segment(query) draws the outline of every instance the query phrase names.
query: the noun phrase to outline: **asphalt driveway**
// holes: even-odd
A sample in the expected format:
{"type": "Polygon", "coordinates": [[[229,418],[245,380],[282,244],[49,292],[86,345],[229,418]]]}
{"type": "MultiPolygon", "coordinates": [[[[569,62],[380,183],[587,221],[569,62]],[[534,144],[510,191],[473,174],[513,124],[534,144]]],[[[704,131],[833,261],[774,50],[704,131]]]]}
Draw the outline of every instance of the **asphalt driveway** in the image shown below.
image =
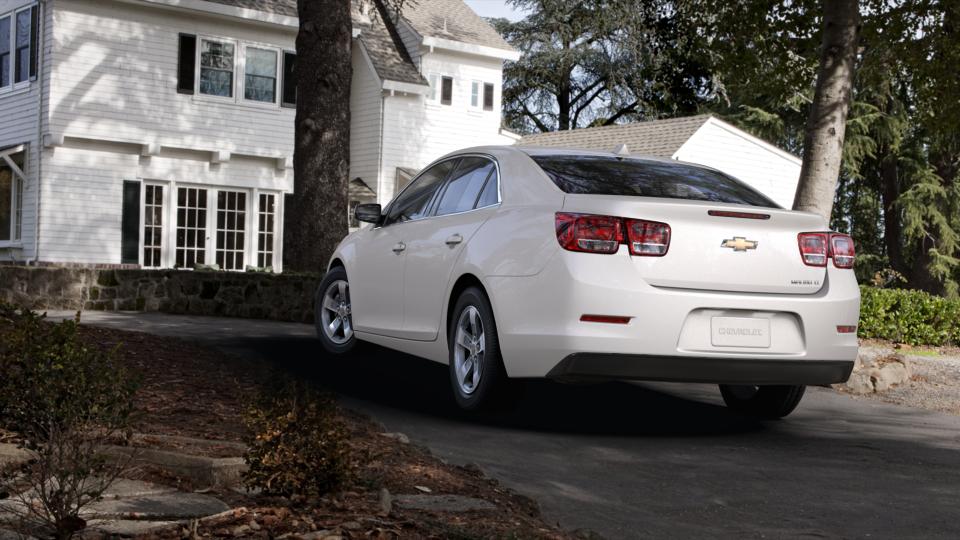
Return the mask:
{"type": "Polygon", "coordinates": [[[353,355],[338,360],[324,356],[310,326],[250,320],[125,313],[84,313],[85,323],[198,340],[234,353],[261,358],[335,389],[346,406],[371,414],[391,431],[400,431],[451,463],[476,463],[489,475],[540,502],[545,517],[567,529],[590,529],[610,538],[734,537],[960,538],[960,417],[850,398],[826,389],[810,388],[799,409],[785,421],[759,423],[728,413],[714,386],[616,383],[591,386],[568,386],[545,382],[530,383],[516,412],[469,419],[456,411],[448,394],[446,367],[373,346],[361,346],[353,355]]]}

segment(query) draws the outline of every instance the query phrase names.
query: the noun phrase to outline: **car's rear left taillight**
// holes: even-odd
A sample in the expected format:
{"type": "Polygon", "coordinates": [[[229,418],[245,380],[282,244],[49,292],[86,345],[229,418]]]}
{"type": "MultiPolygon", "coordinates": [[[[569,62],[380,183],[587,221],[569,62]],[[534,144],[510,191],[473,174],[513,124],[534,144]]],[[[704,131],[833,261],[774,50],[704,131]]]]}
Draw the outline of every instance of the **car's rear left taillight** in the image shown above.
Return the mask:
{"type": "Polygon", "coordinates": [[[798,235],[800,253],[804,263],[809,266],[826,267],[828,258],[833,259],[835,267],[843,269],[852,269],[855,261],[855,249],[853,241],[849,235],[838,233],[816,232],[814,233],[802,233],[798,235]]]}
{"type": "Polygon", "coordinates": [[[670,226],[664,223],[632,219],[626,219],[625,223],[627,234],[627,239],[631,254],[641,256],[662,256],[666,254],[670,243],[671,230],[670,226]]]}
{"type": "Polygon", "coordinates": [[[559,243],[563,248],[572,251],[609,254],[617,252],[622,241],[622,220],[615,217],[585,214],[565,213],[556,213],[556,232],[559,243]]]}
{"type": "Polygon", "coordinates": [[[556,232],[559,243],[565,249],[571,251],[609,254],[616,253],[621,243],[627,243],[631,254],[638,256],[663,256],[668,252],[671,236],[670,226],[664,223],[643,220],[600,215],[557,212],[556,217],[556,232]]]}

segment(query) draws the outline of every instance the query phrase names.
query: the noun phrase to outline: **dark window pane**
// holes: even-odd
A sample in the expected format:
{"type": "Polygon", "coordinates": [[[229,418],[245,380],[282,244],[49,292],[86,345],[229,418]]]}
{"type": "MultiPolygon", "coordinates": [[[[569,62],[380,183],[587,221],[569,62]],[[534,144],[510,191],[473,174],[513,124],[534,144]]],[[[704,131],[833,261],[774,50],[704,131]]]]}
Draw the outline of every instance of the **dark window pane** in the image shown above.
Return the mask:
{"type": "Polygon", "coordinates": [[[666,198],[736,204],[773,208],[779,207],[765,196],[742,182],[715,170],[680,163],[641,159],[623,159],[610,157],[545,155],[532,157],[562,191],[569,193],[666,198]]]}
{"type": "Polygon", "coordinates": [[[424,216],[428,210],[429,205],[437,191],[452,169],[457,160],[453,159],[435,165],[423,173],[406,188],[388,207],[385,224],[410,220],[424,216]]]}
{"type": "Polygon", "coordinates": [[[499,194],[498,191],[498,176],[496,171],[493,171],[489,177],[475,207],[480,208],[493,205],[498,203],[499,194]]]}
{"type": "Polygon", "coordinates": [[[4,18],[0,18],[0,87],[6,86],[10,84],[11,66],[10,67],[11,57],[10,42],[11,22],[12,18],[8,16],[4,18]]]}
{"type": "Polygon", "coordinates": [[[456,170],[445,188],[437,209],[436,214],[442,215],[472,210],[487,177],[494,168],[494,164],[490,160],[477,157],[468,157],[461,160],[456,170]]]}
{"type": "Polygon", "coordinates": [[[12,170],[6,166],[4,162],[0,161],[0,240],[6,241],[11,239],[11,222],[13,201],[11,195],[12,191],[13,179],[12,170]]]}
{"type": "Polygon", "coordinates": [[[484,83],[483,106],[484,110],[493,110],[494,104],[494,85],[490,83],[484,83]]]}
{"type": "Polygon", "coordinates": [[[442,77],[441,90],[441,104],[450,105],[452,102],[453,80],[452,77],[442,77]]]}

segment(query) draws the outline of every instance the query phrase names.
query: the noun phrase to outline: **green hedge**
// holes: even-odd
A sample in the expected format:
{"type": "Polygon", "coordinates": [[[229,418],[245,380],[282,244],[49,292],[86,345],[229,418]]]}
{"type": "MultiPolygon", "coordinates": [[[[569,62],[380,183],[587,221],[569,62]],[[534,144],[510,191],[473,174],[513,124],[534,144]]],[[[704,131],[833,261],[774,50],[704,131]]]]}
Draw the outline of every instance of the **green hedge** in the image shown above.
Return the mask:
{"type": "Polygon", "coordinates": [[[922,291],[895,289],[883,289],[867,286],[861,286],[861,302],[858,335],[862,338],[884,339],[912,345],[928,345],[932,346],[953,345],[960,345],[960,300],[943,298],[922,291]]]}

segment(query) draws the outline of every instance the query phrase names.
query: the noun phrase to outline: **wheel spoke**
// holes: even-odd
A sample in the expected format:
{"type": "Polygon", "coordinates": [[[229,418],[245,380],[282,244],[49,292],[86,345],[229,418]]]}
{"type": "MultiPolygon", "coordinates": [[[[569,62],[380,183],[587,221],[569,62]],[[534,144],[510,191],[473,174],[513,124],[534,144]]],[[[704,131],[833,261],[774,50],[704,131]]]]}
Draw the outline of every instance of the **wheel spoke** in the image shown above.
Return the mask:
{"type": "Polygon", "coordinates": [[[345,281],[338,282],[339,296],[340,296],[339,300],[344,303],[347,302],[347,282],[345,281]]]}
{"type": "Polygon", "coordinates": [[[478,353],[483,353],[485,349],[485,336],[482,332],[478,338],[478,345],[477,349],[478,353]]]}
{"type": "Polygon", "coordinates": [[[476,388],[479,383],[481,374],[480,367],[479,358],[476,358],[473,362],[472,387],[476,388]]]}
{"type": "Polygon", "coordinates": [[[462,385],[466,379],[466,360],[461,361],[455,361],[455,367],[457,379],[462,385]]]}
{"type": "Polygon", "coordinates": [[[462,328],[458,328],[456,338],[456,343],[460,346],[469,351],[471,343],[471,336],[469,336],[466,330],[462,328]]]}
{"type": "Polygon", "coordinates": [[[344,339],[348,339],[352,336],[353,332],[351,321],[349,317],[345,317],[343,320],[343,329],[344,339]]]}
{"type": "Polygon", "coordinates": [[[469,320],[471,333],[471,337],[478,335],[477,320],[477,313],[476,309],[470,309],[468,313],[469,313],[469,320]]]}
{"type": "Polygon", "coordinates": [[[332,312],[336,313],[339,307],[337,301],[333,298],[329,296],[325,296],[323,303],[323,307],[328,310],[332,312]]]}
{"type": "Polygon", "coordinates": [[[341,319],[339,318],[334,318],[331,322],[328,327],[330,330],[330,335],[331,335],[335,334],[338,329],[340,328],[341,324],[341,319]]]}

